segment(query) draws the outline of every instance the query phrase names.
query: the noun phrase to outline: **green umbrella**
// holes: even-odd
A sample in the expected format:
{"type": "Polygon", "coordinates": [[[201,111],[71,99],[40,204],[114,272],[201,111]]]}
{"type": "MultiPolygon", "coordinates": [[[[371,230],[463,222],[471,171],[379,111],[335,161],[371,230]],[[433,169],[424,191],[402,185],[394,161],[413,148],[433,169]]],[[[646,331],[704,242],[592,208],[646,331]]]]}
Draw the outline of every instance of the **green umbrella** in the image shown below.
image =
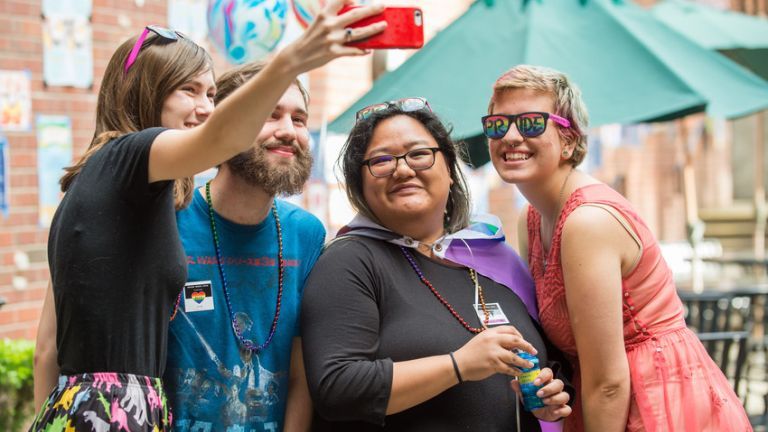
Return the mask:
{"type": "Polygon", "coordinates": [[[722,10],[688,1],[676,0],[663,0],[651,9],[654,16],[690,39],[709,49],[717,50],[746,67],[765,79],[768,79],[768,20],[728,10],[722,10]]]}
{"type": "MultiPolygon", "coordinates": [[[[768,80],[768,20],[731,11],[722,10],[681,0],[666,0],[657,4],[651,11],[655,17],[691,40],[709,49],[718,51],[768,80]]],[[[755,119],[757,126],[755,131],[754,164],[755,168],[754,179],[755,226],[754,237],[754,252],[757,257],[763,257],[765,253],[766,214],[768,210],[765,202],[764,175],[764,131],[760,124],[764,121],[758,115],[755,119]]]]}
{"type": "Polygon", "coordinates": [[[517,64],[534,64],[552,67],[567,73],[581,88],[590,113],[591,124],[627,123],[674,118],[703,110],[706,105],[712,114],[730,117],[741,116],[768,106],[768,84],[729,60],[690,41],[654,18],[650,13],[630,3],[617,0],[486,0],[474,2],[466,12],[396,70],[386,74],[374,83],[374,87],[329,125],[330,130],[343,133],[351,128],[357,110],[367,105],[408,96],[426,96],[435,111],[454,127],[454,136],[461,138],[477,136],[481,133],[480,116],[486,112],[493,81],[504,71],[517,64]]]}

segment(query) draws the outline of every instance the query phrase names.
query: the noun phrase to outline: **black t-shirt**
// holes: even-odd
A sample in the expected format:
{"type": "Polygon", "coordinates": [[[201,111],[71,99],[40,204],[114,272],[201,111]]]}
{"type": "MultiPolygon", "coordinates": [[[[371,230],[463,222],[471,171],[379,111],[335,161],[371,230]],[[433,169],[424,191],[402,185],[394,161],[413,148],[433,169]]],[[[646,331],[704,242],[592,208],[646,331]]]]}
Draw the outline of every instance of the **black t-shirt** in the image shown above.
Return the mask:
{"type": "Polygon", "coordinates": [[[74,180],[58,208],[52,222],[48,246],[49,260],[56,308],[58,360],[63,375],[90,372],[112,372],[131,373],[156,377],[162,376],[165,367],[168,323],[177,296],[186,281],[186,263],[175,221],[172,181],[148,183],[149,152],[154,138],[165,129],[154,128],[114,139],[92,155],[74,180]]]}
{"type": "MultiPolygon", "coordinates": [[[[515,396],[509,385],[510,377],[496,374],[482,381],[462,383],[421,404],[397,414],[386,416],[385,412],[391,390],[393,362],[445,354],[460,348],[473,337],[421,281],[396,245],[368,238],[354,237],[333,242],[321,256],[306,283],[302,312],[302,334],[308,382],[317,412],[313,429],[317,431],[480,431],[487,432],[515,430],[515,396]]],[[[467,270],[441,264],[413,251],[413,255],[426,278],[470,326],[479,327],[480,321],[473,309],[475,290],[467,270]]],[[[498,303],[508,319],[537,350],[542,365],[547,363],[547,350],[541,335],[522,302],[511,290],[484,277],[479,277],[486,303],[498,303]]],[[[538,421],[528,412],[521,410],[521,431],[539,431],[538,421]]]]}

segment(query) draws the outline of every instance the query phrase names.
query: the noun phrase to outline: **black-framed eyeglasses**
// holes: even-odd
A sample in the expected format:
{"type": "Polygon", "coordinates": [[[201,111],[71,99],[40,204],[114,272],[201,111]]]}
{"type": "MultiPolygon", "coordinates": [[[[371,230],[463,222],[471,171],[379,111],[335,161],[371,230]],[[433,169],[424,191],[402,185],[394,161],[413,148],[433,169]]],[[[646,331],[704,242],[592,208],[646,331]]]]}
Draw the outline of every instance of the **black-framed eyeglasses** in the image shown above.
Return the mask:
{"type": "Polygon", "coordinates": [[[411,112],[426,109],[432,112],[432,110],[427,100],[421,97],[409,97],[401,99],[374,104],[361,109],[356,114],[356,122],[366,119],[376,112],[384,110],[390,107],[395,107],[405,112],[411,112]]]}
{"type": "Polygon", "coordinates": [[[548,120],[551,119],[562,127],[567,128],[571,126],[570,121],[557,115],[545,112],[524,112],[517,114],[495,114],[487,115],[481,118],[485,136],[491,139],[501,139],[508,133],[510,126],[514,123],[520,135],[526,138],[533,138],[541,135],[545,132],[548,120]]]}
{"type": "Polygon", "coordinates": [[[161,38],[170,41],[176,41],[180,38],[186,38],[183,34],[175,30],[153,25],[147,25],[138,38],[125,62],[124,73],[128,72],[130,68],[135,62],[138,55],[150,31],[154,33],[161,38]]]}
{"type": "Polygon", "coordinates": [[[419,171],[429,169],[434,165],[436,158],[435,153],[442,150],[438,147],[430,147],[428,148],[420,148],[411,150],[404,154],[399,156],[391,155],[378,155],[363,161],[362,164],[367,166],[370,173],[373,177],[381,178],[390,176],[396,171],[398,164],[401,159],[405,161],[406,165],[415,171],[419,171]]]}

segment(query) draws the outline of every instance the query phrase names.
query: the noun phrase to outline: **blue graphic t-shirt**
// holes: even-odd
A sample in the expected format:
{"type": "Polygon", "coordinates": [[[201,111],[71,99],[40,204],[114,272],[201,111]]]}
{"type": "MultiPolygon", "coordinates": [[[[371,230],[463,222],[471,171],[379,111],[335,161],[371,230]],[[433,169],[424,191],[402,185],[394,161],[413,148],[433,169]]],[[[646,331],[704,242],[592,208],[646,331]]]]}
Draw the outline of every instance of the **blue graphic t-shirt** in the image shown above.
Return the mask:
{"type": "MultiPolygon", "coordinates": [[[[316,217],[289,203],[277,199],[277,208],[282,232],[285,275],[279,319],[275,335],[269,346],[258,355],[240,349],[233,330],[222,286],[205,198],[197,191],[189,207],[177,213],[177,222],[188,263],[188,282],[182,293],[177,314],[170,325],[167,366],[164,381],[172,409],[175,430],[183,432],[224,431],[278,431],[283,430],[292,339],[298,335],[300,304],[304,282],[321,251],[325,236],[324,228],[316,217]]],[[[233,314],[243,332],[243,336],[255,345],[263,344],[269,334],[274,317],[278,287],[278,240],[274,216],[270,213],[260,225],[240,225],[214,215],[233,314]]]]}

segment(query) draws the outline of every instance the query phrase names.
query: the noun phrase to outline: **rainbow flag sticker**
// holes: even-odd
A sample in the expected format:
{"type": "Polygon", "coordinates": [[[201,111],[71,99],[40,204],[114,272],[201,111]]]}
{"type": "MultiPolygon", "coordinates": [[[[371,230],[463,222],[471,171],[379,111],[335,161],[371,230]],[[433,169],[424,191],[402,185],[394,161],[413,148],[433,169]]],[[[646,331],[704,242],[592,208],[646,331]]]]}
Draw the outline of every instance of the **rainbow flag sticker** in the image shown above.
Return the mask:
{"type": "Polygon", "coordinates": [[[212,285],[211,281],[194,281],[185,283],[184,292],[184,309],[186,313],[205,311],[214,309],[214,305],[212,293],[212,285]]]}

